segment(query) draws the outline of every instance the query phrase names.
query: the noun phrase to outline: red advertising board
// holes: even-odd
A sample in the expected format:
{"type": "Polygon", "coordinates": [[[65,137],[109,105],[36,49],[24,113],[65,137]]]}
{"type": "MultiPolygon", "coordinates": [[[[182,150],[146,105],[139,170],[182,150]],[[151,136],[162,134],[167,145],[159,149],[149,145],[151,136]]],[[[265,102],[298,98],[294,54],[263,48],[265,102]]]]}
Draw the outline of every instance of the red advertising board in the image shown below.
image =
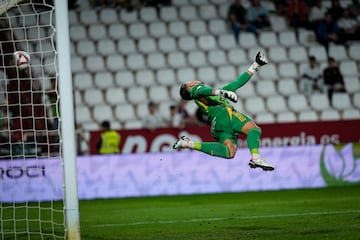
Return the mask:
{"type": "MultiPolygon", "coordinates": [[[[293,123],[259,124],[262,129],[261,146],[292,146],[309,145],[333,143],[334,144],[352,142],[360,142],[360,120],[348,120],[344,121],[301,122],[293,123]]],[[[148,152],[154,152],[169,151],[175,140],[180,136],[185,135],[194,140],[207,141],[214,141],[210,133],[210,125],[185,128],[184,129],[170,128],[159,128],[154,130],[146,129],[122,130],[118,130],[122,138],[120,146],[122,153],[148,152]]],[[[90,154],[97,154],[96,147],[96,142],[100,135],[100,131],[92,131],[90,134],[90,154]]],[[[245,136],[239,136],[239,147],[246,147],[246,140],[245,136]]]]}

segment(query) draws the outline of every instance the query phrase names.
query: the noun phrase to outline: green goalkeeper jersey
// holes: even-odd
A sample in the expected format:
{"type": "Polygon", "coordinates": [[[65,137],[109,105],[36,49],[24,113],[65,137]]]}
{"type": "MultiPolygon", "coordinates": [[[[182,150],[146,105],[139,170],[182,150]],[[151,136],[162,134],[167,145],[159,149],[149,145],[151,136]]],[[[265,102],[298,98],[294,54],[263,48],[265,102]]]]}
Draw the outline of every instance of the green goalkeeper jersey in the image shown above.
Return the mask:
{"type": "MultiPolygon", "coordinates": [[[[219,96],[213,96],[212,94],[213,88],[208,87],[202,84],[197,84],[191,88],[190,93],[195,102],[199,107],[201,111],[207,115],[211,124],[211,132],[214,137],[222,142],[225,139],[232,139],[234,143],[237,143],[237,137],[241,130],[243,126],[246,122],[251,121],[250,117],[242,113],[237,112],[227,99],[219,96]]],[[[234,92],[242,86],[249,80],[251,76],[246,72],[241,75],[234,81],[221,88],[225,90],[234,92]]]]}

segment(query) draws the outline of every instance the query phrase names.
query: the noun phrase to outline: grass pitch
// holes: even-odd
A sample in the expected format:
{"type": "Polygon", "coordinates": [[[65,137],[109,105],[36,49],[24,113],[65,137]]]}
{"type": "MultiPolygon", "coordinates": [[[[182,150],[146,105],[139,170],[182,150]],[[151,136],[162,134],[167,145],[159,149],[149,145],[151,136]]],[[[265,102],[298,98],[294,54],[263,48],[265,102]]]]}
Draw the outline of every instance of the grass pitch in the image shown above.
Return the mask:
{"type": "Polygon", "coordinates": [[[273,191],[175,196],[80,201],[81,237],[87,240],[108,240],[112,239],[131,240],[139,239],[174,240],[187,240],[212,239],[216,240],[253,239],[339,239],[343,240],[360,239],[360,185],[350,187],[337,187],[317,189],[273,191]]]}

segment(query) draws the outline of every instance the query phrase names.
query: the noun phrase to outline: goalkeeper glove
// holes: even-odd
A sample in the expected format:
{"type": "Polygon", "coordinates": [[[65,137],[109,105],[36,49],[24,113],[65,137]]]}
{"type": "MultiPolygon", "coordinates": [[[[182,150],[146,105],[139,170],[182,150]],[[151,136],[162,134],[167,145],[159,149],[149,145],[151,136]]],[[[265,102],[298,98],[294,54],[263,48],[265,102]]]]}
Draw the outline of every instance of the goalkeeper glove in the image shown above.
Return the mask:
{"type": "Polygon", "coordinates": [[[233,102],[237,102],[238,98],[236,94],[234,92],[223,90],[218,90],[220,89],[216,90],[215,91],[215,95],[219,96],[223,98],[226,98],[232,101],[233,102]]]}

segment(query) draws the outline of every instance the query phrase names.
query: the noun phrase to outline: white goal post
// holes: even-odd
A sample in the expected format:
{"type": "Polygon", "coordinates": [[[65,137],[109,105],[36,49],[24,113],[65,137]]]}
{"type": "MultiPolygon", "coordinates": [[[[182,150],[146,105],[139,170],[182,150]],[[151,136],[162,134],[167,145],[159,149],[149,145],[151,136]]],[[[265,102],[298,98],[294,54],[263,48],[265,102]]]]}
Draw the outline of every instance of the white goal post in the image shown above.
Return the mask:
{"type": "Polygon", "coordinates": [[[76,165],[76,151],[72,83],[70,57],[70,48],[67,0],[0,0],[0,239],[61,239],[76,240],[80,239],[80,230],[76,165]],[[13,56],[14,51],[26,51],[30,57],[30,63],[28,68],[22,69],[16,66],[13,56]]]}

